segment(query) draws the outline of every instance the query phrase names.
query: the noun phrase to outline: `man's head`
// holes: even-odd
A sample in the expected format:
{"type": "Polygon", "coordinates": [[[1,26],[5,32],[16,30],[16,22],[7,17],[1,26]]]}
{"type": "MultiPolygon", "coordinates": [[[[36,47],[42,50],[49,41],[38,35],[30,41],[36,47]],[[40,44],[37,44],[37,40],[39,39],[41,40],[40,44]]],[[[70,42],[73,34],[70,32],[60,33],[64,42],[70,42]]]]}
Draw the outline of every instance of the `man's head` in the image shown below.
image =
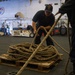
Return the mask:
{"type": "Polygon", "coordinates": [[[44,5],[46,6],[45,9],[45,15],[48,16],[52,13],[53,9],[53,6],[50,4],[46,4],[48,5],[44,5]]]}

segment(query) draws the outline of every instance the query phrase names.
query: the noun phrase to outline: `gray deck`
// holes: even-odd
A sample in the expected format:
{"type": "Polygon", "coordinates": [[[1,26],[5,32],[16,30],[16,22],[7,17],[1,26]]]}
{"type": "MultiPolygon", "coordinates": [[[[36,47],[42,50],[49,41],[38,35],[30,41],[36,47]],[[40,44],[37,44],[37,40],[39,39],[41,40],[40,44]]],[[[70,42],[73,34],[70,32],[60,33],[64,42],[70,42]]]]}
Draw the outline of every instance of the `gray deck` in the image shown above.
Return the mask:
{"type": "MultiPolygon", "coordinates": [[[[48,73],[43,73],[35,71],[29,70],[24,70],[22,74],[20,75],[64,75],[65,71],[65,66],[68,58],[68,54],[63,51],[58,47],[55,45],[59,52],[63,54],[63,60],[55,67],[48,73]]],[[[17,37],[5,36],[0,36],[0,55],[3,54],[5,54],[7,51],[9,47],[9,45],[13,45],[19,43],[28,42],[32,42],[32,39],[34,38],[17,37]]],[[[67,36],[53,36],[54,39],[64,48],[68,51],[69,51],[69,47],[68,38],[67,36]]],[[[20,69],[12,67],[11,67],[3,65],[0,65],[0,75],[9,75],[6,73],[17,71],[20,69]]],[[[69,73],[72,69],[72,65],[73,64],[69,63],[68,70],[69,73]]]]}

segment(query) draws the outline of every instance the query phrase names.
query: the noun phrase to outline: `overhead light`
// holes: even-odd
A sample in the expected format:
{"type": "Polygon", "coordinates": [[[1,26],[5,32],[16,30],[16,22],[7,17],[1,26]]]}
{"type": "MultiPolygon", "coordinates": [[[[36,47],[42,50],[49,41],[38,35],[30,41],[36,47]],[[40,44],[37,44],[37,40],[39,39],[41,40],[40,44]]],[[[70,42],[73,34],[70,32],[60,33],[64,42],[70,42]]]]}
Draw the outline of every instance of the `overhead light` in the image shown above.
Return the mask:
{"type": "Polygon", "coordinates": [[[19,18],[24,18],[24,16],[21,12],[17,12],[15,15],[16,18],[21,19],[19,18]]]}
{"type": "Polygon", "coordinates": [[[54,5],[58,5],[58,3],[54,3],[54,5]]]}
{"type": "Polygon", "coordinates": [[[43,1],[39,0],[39,4],[40,3],[43,1]]]}
{"type": "Polygon", "coordinates": [[[5,1],[9,1],[7,0],[0,0],[0,2],[5,1]]]}

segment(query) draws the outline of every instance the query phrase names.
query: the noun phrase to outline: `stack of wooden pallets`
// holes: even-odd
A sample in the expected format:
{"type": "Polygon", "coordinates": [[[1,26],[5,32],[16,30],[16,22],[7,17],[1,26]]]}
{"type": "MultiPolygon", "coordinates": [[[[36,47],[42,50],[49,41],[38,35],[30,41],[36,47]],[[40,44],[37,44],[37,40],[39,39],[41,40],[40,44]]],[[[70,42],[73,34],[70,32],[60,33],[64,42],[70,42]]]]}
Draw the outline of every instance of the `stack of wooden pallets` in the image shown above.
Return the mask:
{"type": "MultiPolygon", "coordinates": [[[[54,60],[52,60],[45,62],[29,62],[29,63],[26,68],[26,69],[33,70],[41,72],[48,72],[59,63],[61,59],[58,57],[54,60]]],[[[7,54],[2,54],[0,57],[0,64],[7,65],[8,66],[12,66],[18,68],[22,67],[24,65],[25,61],[21,61],[23,60],[19,61],[11,60],[9,55],[7,54]]]]}

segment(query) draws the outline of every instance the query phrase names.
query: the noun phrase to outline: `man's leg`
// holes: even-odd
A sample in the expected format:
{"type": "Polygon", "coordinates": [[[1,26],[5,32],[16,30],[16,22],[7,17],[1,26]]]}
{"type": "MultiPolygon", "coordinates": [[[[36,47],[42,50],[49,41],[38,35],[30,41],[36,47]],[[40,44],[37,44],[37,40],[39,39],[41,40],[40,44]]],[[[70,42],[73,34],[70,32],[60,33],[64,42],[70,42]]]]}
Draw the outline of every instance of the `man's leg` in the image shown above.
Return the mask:
{"type": "Polygon", "coordinates": [[[75,63],[73,63],[73,71],[68,74],[70,75],[75,75],[75,63]]]}
{"type": "Polygon", "coordinates": [[[75,75],[75,27],[73,27],[72,30],[72,48],[70,52],[70,59],[73,64],[73,71],[68,75],[75,75]]]}
{"type": "Polygon", "coordinates": [[[54,45],[54,44],[51,38],[49,36],[46,40],[47,46],[50,45],[54,45]]]}
{"type": "Polygon", "coordinates": [[[35,39],[35,42],[33,43],[38,44],[41,42],[40,36],[37,36],[35,39]]]}
{"type": "Polygon", "coordinates": [[[40,44],[41,40],[42,31],[41,28],[38,32],[37,37],[36,35],[35,42],[33,43],[37,44],[40,44]]]}

